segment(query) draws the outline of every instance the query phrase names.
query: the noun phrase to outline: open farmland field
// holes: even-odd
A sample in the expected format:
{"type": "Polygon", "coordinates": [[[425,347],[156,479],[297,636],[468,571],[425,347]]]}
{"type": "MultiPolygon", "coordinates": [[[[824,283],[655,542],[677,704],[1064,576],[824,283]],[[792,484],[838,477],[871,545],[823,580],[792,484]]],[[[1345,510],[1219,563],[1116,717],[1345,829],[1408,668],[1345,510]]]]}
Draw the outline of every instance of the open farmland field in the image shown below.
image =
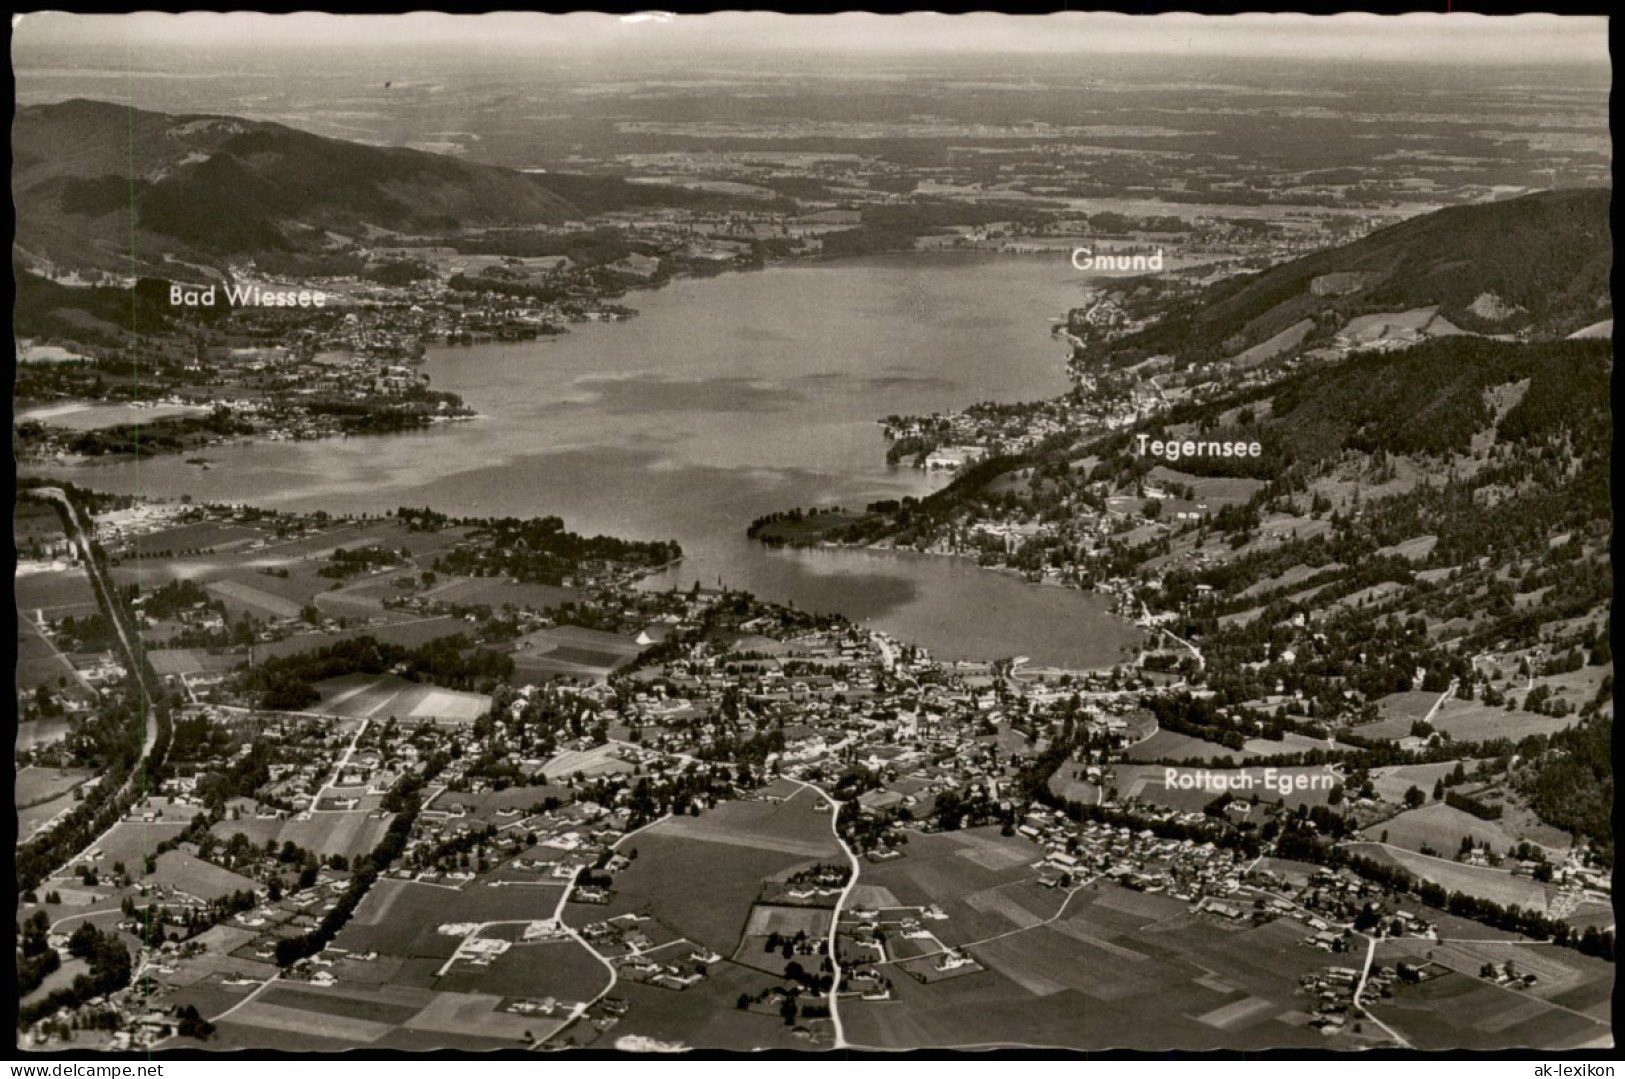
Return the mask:
{"type": "Polygon", "coordinates": [[[632,766],[621,760],[617,748],[608,744],[585,750],[571,750],[562,752],[549,759],[541,768],[541,774],[553,780],[558,781],[573,777],[578,773],[589,778],[607,773],[632,771],[632,766]]]}
{"type": "Polygon", "coordinates": [[[1570,926],[1582,932],[1587,928],[1595,928],[1601,931],[1611,931],[1615,928],[1616,917],[1614,908],[1611,902],[1588,898],[1582,900],[1573,912],[1562,919],[1570,926]]]}
{"type": "Polygon", "coordinates": [[[254,584],[229,579],[209,582],[205,587],[210,594],[224,601],[229,612],[234,616],[249,612],[262,618],[294,619],[300,616],[300,603],[283,598],[254,584]]]}
{"type": "Polygon", "coordinates": [[[903,858],[878,864],[863,864],[860,884],[886,890],[896,902],[913,908],[938,904],[949,918],[928,923],[926,927],[949,947],[1027,927],[1056,913],[1066,895],[1037,885],[1038,870],[1031,868],[1042,852],[1023,838],[999,836],[997,828],[981,828],[957,832],[910,835],[903,858]]]}
{"type": "Polygon", "coordinates": [[[384,1040],[383,1045],[405,1048],[464,1048],[477,1050],[526,1044],[525,1033],[539,1040],[552,1033],[560,1023],[561,1019],[517,1014],[498,1010],[504,998],[490,994],[443,992],[436,994],[432,1002],[384,1040]]]}
{"type": "MultiPolygon", "coordinates": [[[[1328,784],[1297,790],[1300,776],[1304,782],[1321,784],[1331,774],[1323,767],[1301,766],[1273,768],[1262,765],[1243,768],[1221,769],[1216,767],[1207,770],[1227,783],[1240,782],[1244,776],[1250,785],[1229,787],[1229,793],[1244,799],[1256,794],[1260,801],[1283,802],[1289,807],[1326,804],[1331,788],[1328,784]],[[1279,785],[1290,781],[1295,788],[1283,795],[1279,785]]],[[[1190,811],[1199,811],[1222,793],[1220,789],[1201,786],[1189,788],[1165,786],[1168,768],[1154,765],[1120,765],[1115,768],[1115,784],[1121,797],[1136,797],[1144,801],[1190,811]]],[[[1178,775],[1197,775],[1196,771],[1189,768],[1176,768],[1178,775]]]]}
{"type": "Polygon", "coordinates": [[[674,817],[643,833],[774,851],[800,856],[845,862],[845,858],[832,832],[830,815],[813,810],[823,799],[814,792],[806,789],[782,802],[726,802],[696,817],[674,817]]]}
{"type": "MultiPolygon", "coordinates": [[[[1555,717],[1539,715],[1521,710],[1508,712],[1505,708],[1485,705],[1481,702],[1466,702],[1451,698],[1439,709],[1432,721],[1434,727],[1456,741],[1481,741],[1504,738],[1516,741],[1533,734],[1549,735],[1574,725],[1578,721],[1576,716],[1555,717]]],[[[1514,694],[1519,700],[1525,695],[1514,694]]]]}
{"type": "Polygon", "coordinates": [[[1248,753],[1233,751],[1220,744],[1184,734],[1165,730],[1159,730],[1149,738],[1131,747],[1123,754],[1129,761],[1145,761],[1165,759],[1176,760],[1199,758],[1207,761],[1234,762],[1252,755],[1248,753]]]}
{"type": "MultiPolygon", "coordinates": [[[[679,822],[669,820],[631,838],[619,848],[623,853],[638,852],[631,865],[616,875],[613,900],[608,906],[573,906],[566,909],[565,919],[575,927],[628,912],[651,915],[675,933],[724,954],[733,954],[766,879],[797,866],[841,857],[838,853],[826,855],[798,825],[782,819],[776,832],[763,827],[766,815],[716,823],[701,829],[674,831],[667,827],[679,822]]],[[[728,803],[697,818],[681,818],[703,823],[724,809],[782,809],[800,802],[796,799],[778,806],[768,803],[728,803]]],[[[828,816],[807,813],[828,829],[828,816]]]]}
{"type": "Polygon", "coordinates": [[[1160,465],[1148,472],[1148,478],[1160,484],[1174,483],[1192,488],[1198,502],[1205,502],[1215,511],[1223,506],[1246,503],[1265,484],[1261,480],[1238,477],[1204,477],[1182,472],[1160,465]]]}
{"type": "Polygon", "coordinates": [[[563,887],[541,886],[488,887],[474,884],[463,890],[390,878],[378,881],[339,936],[337,944],[356,952],[375,950],[383,954],[411,959],[433,959],[432,963],[420,968],[415,964],[401,975],[402,983],[432,986],[434,973],[455,952],[462,937],[438,933],[441,924],[540,920],[552,917],[563,887]]]}
{"type": "Polygon", "coordinates": [[[265,539],[270,534],[248,525],[240,525],[227,522],[205,521],[162,528],[140,537],[139,548],[143,558],[177,556],[223,552],[244,548],[256,540],[265,539]]]}
{"type": "Polygon", "coordinates": [[[384,600],[413,594],[412,590],[397,587],[394,582],[398,574],[386,574],[381,577],[364,579],[336,591],[330,590],[318,592],[311,600],[325,616],[355,620],[381,619],[391,621],[405,621],[412,617],[409,612],[388,610],[383,605],[384,600]]]}
{"type": "Polygon", "coordinates": [[[103,858],[93,863],[101,870],[110,870],[115,863],[122,862],[134,873],[147,855],[163,841],[181,833],[187,826],[187,819],[177,810],[170,810],[171,819],[153,822],[121,821],[96,843],[96,848],[103,853],[103,858]]]}
{"type": "Polygon", "coordinates": [[[209,673],[230,670],[245,662],[247,657],[243,654],[232,654],[216,655],[200,649],[160,649],[147,652],[155,671],[158,675],[209,673]]]}
{"type": "MultiPolygon", "coordinates": [[[[1457,762],[1446,761],[1430,764],[1406,765],[1375,769],[1371,773],[1372,784],[1379,798],[1392,803],[1403,804],[1405,794],[1413,785],[1430,795],[1437,781],[1453,772],[1457,762]]],[[[1466,758],[1462,763],[1469,773],[1475,768],[1476,760],[1466,758]]]]}
{"type": "Polygon", "coordinates": [[[262,643],[255,646],[256,659],[262,659],[290,655],[316,650],[340,640],[369,636],[384,642],[410,647],[416,647],[436,639],[466,633],[469,627],[465,623],[448,615],[397,623],[353,627],[330,633],[315,633],[301,634],[278,641],[262,643]]]}
{"type": "MultiPolygon", "coordinates": [[[[594,1048],[609,1048],[622,1038],[639,1037],[696,1048],[743,1051],[770,1049],[812,1049],[818,1046],[792,1036],[791,1028],[776,1014],[736,1010],[735,1003],[741,993],[755,994],[780,982],[766,975],[726,961],[710,965],[707,977],[687,991],[675,992],[644,984],[620,982],[612,993],[629,1004],[628,1014],[600,1040],[592,1044],[594,1048]]],[[[591,1027],[579,1024],[569,1032],[579,1043],[594,1034],[591,1027]]]]}
{"type": "Polygon", "coordinates": [[[466,606],[487,606],[499,611],[507,604],[539,610],[581,600],[581,593],[573,589],[530,583],[519,583],[506,578],[451,578],[435,585],[424,594],[428,597],[441,602],[466,606]]]}
{"type": "Polygon", "coordinates": [[[284,601],[302,605],[313,601],[328,593],[334,583],[333,579],[320,577],[319,572],[320,566],[315,563],[297,563],[280,569],[288,576],[264,572],[253,563],[244,564],[227,564],[218,575],[218,583],[235,583],[250,587],[284,601]]]}
{"type": "Polygon", "coordinates": [[[390,993],[347,988],[342,991],[293,982],[272,986],[258,998],[259,1002],[349,1018],[395,1025],[407,1022],[433,1000],[434,993],[403,988],[390,993]]]}
{"type": "Polygon", "coordinates": [[[304,1049],[306,1036],[314,1034],[313,1047],[342,1048],[373,1043],[393,1029],[393,1024],[376,1020],[362,1019],[333,1008],[319,1010],[304,1006],[292,1006],[272,1002],[265,998],[282,989],[277,987],[231,1012],[229,1025],[242,1030],[240,1044],[245,1046],[290,1048],[297,1045],[304,1049]]]}
{"type": "Polygon", "coordinates": [[[1419,331],[1425,328],[1432,334],[1448,334],[1460,331],[1439,319],[1437,305],[1395,312],[1380,312],[1358,316],[1350,320],[1341,332],[1344,337],[1358,345],[1367,345],[1395,337],[1408,331],[1419,331]]]}
{"type": "Polygon", "coordinates": [[[1424,560],[1437,544],[1438,539],[1437,535],[1424,535],[1411,538],[1390,546],[1382,548],[1375,552],[1377,556],[1397,555],[1413,561],[1424,560]]]}
{"type": "Polygon", "coordinates": [[[571,626],[560,626],[525,635],[516,642],[513,654],[517,677],[546,680],[560,674],[588,676],[601,679],[636,656],[642,648],[629,639],[618,635],[571,626]]]}
{"type": "Polygon", "coordinates": [[[1251,739],[1244,743],[1245,756],[1249,759],[1300,753],[1317,749],[1327,749],[1326,741],[1293,732],[1286,732],[1279,741],[1261,738],[1251,739]]]}
{"type": "Polygon", "coordinates": [[[94,775],[91,771],[84,769],[33,767],[25,767],[15,773],[14,793],[16,807],[22,808],[52,801],[65,795],[94,775]]]}
{"type": "Polygon", "coordinates": [[[268,840],[274,840],[279,847],[287,841],[321,856],[340,854],[350,861],[374,849],[388,827],[393,815],[359,811],[350,812],[316,813],[305,819],[263,819],[223,820],[212,826],[211,831],[225,841],[237,832],[245,833],[257,846],[263,847],[268,840]]]}
{"type": "Polygon", "coordinates": [[[59,741],[70,732],[70,723],[64,719],[51,719],[19,722],[14,737],[14,747],[20,751],[59,741]]]}
{"type": "Polygon", "coordinates": [[[1049,778],[1049,788],[1063,799],[1072,800],[1085,804],[1096,804],[1103,798],[1104,793],[1102,788],[1087,778],[1087,774],[1081,765],[1064,764],[1049,778]]]}
{"type": "MultiPolygon", "coordinates": [[[[378,522],[347,522],[330,525],[323,531],[312,532],[295,538],[278,540],[269,530],[261,535],[267,542],[265,547],[255,551],[252,556],[256,561],[267,560],[323,560],[335,549],[342,547],[352,549],[378,542],[384,526],[378,522]]],[[[387,546],[400,546],[393,542],[387,546]]]]}
{"type": "Polygon", "coordinates": [[[76,802],[70,792],[28,807],[17,809],[17,825],[19,839],[26,840],[43,826],[59,815],[75,806],[76,802]]]}
{"type": "Polygon", "coordinates": [[[42,544],[66,538],[62,527],[61,520],[53,506],[41,502],[29,501],[17,501],[13,507],[13,534],[15,543],[20,551],[26,551],[31,540],[42,544]]]}
{"type": "Polygon", "coordinates": [[[1471,866],[1371,842],[1349,843],[1351,852],[1399,866],[1424,879],[1432,881],[1449,891],[1457,891],[1507,906],[1515,905],[1545,914],[1556,891],[1554,886],[1537,882],[1528,877],[1515,876],[1508,870],[1471,866]]]}
{"type": "Polygon", "coordinates": [[[1221,615],[1217,620],[1220,627],[1226,629],[1250,623],[1263,613],[1264,608],[1260,606],[1221,615]]]}
{"type": "MultiPolygon", "coordinates": [[[[1611,1035],[1611,1001],[1614,973],[1610,965],[1554,946],[1461,945],[1445,944],[1428,948],[1433,962],[1449,968],[1451,972],[1414,986],[1397,985],[1392,999],[1372,1000],[1372,1012],[1424,1051],[1467,1047],[1493,1049],[1535,1046],[1556,1049],[1577,1047],[1611,1035]],[[1484,961],[1500,965],[1510,959],[1519,973],[1535,973],[1540,980],[1528,990],[1514,990],[1478,976],[1484,961]]],[[[1395,961],[1430,942],[1385,942],[1380,955],[1384,961],[1395,961]]]]}
{"type": "Polygon", "coordinates": [[[406,548],[416,557],[432,556],[450,550],[467,536],[469,530],[462,528],[449,528],[437,531],[414,531],[394,519],[367,522],[365,535],[368,540],[395,549],[406,548]]]}
{"type": "MultiPolygon", "coordinates": [[[[165,982],[174,987],[166,997],[166,1002],[178,1007],[193,1006],[205,1017],[218,1016],[228,1011],[243,1000],[258,987],[258,981],[276,973],[276,968],[267,964],[257,964],[261,969],[254,983],[242,985],[227,985],[225,981],[244,976],[244,970],[232,969],[204,971],[211,966],[246,968],[252,966],[234,957],[224,957],[224,963],[211,962],[211,957],[197,957],[186,963],[186,969],[202,972],[202,976],[181,985],[174,976],[167,976],[165,982]]],[[[248,973],[246,977],[255,978],[255,973],[248,973]]]]}
{"type": "Polygon", "coordinates": [[[291,602],[299,606],[326,592],[335,582],[319,576],[320,563],[269,558],[260,552],[239,550],[182,557],[145,556],[139,567],[129,562],[113,569],[113,577],[121,586],[139,583],[146,591],[179,579],[193,581],[219,594],[232,607],[231,593],[242,588],[242,604],[291,602]]]}
{"type": "Polygon", "coordinates": [[[804,932],[813,937],[828,935],[834,909],[830,907],[799,907],[759,904],[752,909],[746,932],[748,936],[765,937],[773,933],[792,937],[798,932],[804,932]]]}
{"type": "Polygon", "coordinates": [[[15,677],[17,687],[22,690],[32,690],[41,684],[57,689],[61,680],[66,679],[69,686],[79,686],[72,664],[58,652],[54,644],[44,637],[31,617],[24,617],[20,612],[16,618],[17,632],[17,659],[15,677]]]}
{"type": "Polygon", "coordinates": [[[514,810],[524,814],[541,811],[549,797],[557,799],[560,805],[569,804],[573,799],[572,789],[562,786],[537,785],[510,787],[500,791],[487,791],[476,794],[465,792],[441,792],[425,804],[425,808],[446,809],[460,805],[472,819],[494,820],[501,824],[513,820],[511,812],[507,818],[499,818],[500,814],[514,810]]]}
{"type": "MultiPolygon", "coordinates": [[[[1480,845],[1487,842],[1497,854],[1507,855],[1523,837],[1512,834],[1495,821],[1486,821],[1441,802],[1430,804],[1406,811],[1389,820],[1365,829],[1364,834],[1368,839],[1378,839],[1386,833],[1388,843],[1416,852],[1425,844],[1447,856],[1455,854],[1463,836],[1471,836],[1475,844],[1480,845]]],[[[1549,857],[1560,859],[1565,847],[1548,851],[1549,857]]]]}
{"type": "Polygon", "coordinates": [[[1294,585],[1319,575],[1345,569],[1340,563],[1329,563],[1321,566],[1295,565],[1275,576],[1258,581],[1239,593],[1243,597],[1262,596],[1294,585]]]}
{"type": "Polygon", "coordinates": [[[204,861],[180,850],[172,850],[158,856],[156,870],[148,879],[199,899],[209,900],[241,891],[252,893],[259,887],[255,881],[204,861]]]}
{"type": "Polygon", "coordinates": [[[394,717],[401,720],[414,719],[459,724],[471,723],[490,708],[490,699],[488,695],[443,689],[435,686],[412,682],[393,674],[378,675],[349,675],[317,683],[315,687],[323,698],[309,710],[343,718],[394,717]]]}
{"type": "Polygon", "coordinates": [[[1439,693],[1417,691],[1411,691],[1392,694],[1379,699],[1375,703],[1381,718],[1375,722],[1355,726],[1350,729],[1352,734],[1368,739],[1396,740],[1410,736],[1413,722],[1424,718],[1439,699],[1439,693]]]}
{"type": "Polygon", "coordinates": [[[1303,1000],[1295,995],[1298,976],[1325,961],[1323,955],[1300,947],[1301,928],[1283,921],[1240,930],[1188,914],[1183,902],[1100,884],[1075,894],[1061,918],[967,948],[987,971],[926,986],[906,977],[891,976],[897,1001],[854,1005],[842,1015],[853,1041],[878,1047],[1022,1044],[1079,1048],[1205,1049],[1327,1044],[1319,1033],[1301,1027],[1303,1000]]]}
{"type": "Polygon", "coordinates": [[[13,579],[15,600],[18,609],[32,615],[38,612],[50,621],[71,615],[79,618],[98,611],[96,599],[85,570],[75,565],[58,570],[25,571],[26,564],[19,564],[19,568],[13,579]]]}
{"type": "Polygon", "coordinates": [[[460,961],[435,982],[435,989],[442,991],[541,998],[549,996],[568,1001],[590,1000],[609,985],[610,975],[605,965],[584,946],[570,937],[543,943],[517,943],[485,967],[460,961]]]}
{"type": "Polygon", "coordinates": [[[1454,937],[1438,942],[1413,939],[1383,940],[1378,952],[1385,958],[1424,957],[1470,978],[1480,978],[1482,965],[1489,962],[1502,969],[1510,961],[1519,976],[1533,974],[1538,979],[1532,986],[1515,991],[1520,996],[1548,1001],[1606,1019],[1609,1009],[1596,1007],[1607,1001],[1615,976],[1610,963],[1565,947],[1531,942],[1521,937],[1510,940],[1459,940],[1454,937]]]}
{"type": "Polygon", "coordinates": [[[326,1029],[326,1025],[313,1023],[301,1028],[300,1023],[303,1013],[292,1008],[280,1013],[259,1012],[252,1016],[243,1016],[247,1009],[243,1009],[216,1023],[216,1033],[207,1044],[209,1050],[224,1053],[239,1050],[251,1050],[268,1048],[290,1050],[296,1046],[300,1052],[325,1053],[338,1053],[355,1048],[364,1042],[326,1029]]]}
{"type": "Polygon", "coordinates": [[[18,413],[13,422],[37,421],[45,426],[78,433],[141,423],[152,423],[159,420],[183,416],[198,416],[208,413],[207,407],[193,405],[159,404],[134,409],[128,404],[94,401],[55,402],[18,413]]]}
{"type": "Polygon", "coordinates": [[[1568,700],[1577,707],[1595,696],[1603,680],[1613,674],[1613,663],[1599,665],[1588,665],[1574,671],[1540,677],[1535,680],[1537,685],[1544,684],[1550,687],[1552,693],[1568,700]]]}

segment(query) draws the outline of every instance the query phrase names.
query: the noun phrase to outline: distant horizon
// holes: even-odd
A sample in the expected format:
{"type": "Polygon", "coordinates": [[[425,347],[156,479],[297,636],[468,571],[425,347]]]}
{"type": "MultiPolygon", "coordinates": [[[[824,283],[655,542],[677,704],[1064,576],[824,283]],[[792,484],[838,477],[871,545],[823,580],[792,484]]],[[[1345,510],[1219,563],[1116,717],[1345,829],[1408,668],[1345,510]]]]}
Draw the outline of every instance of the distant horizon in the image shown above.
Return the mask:
{"type": "Polygon", "coordinates": [[[188,12],[91,15],[46,12],[13,16],[13,70],[56,63],[65,49],[79,62],[106,62],[105,49],[135,54],[222,52],[277,57],[338,51],[376,56],[394,52],[458,54],[471,49],[508,60],[571,53],[584,57],[607,53],[626,62],[678,53],[718,60],[754,55],[839,53],[867,57],[1113,56],[1192,60],[1271,59],[1369,64],[1424,63],[1453,67],[1610,67],[1607,16],[1434,14],[1414,13],[1400,16],[1267,14],[1213,16],[1184,13],[1151,15],[1070,12],[1041,16],[977,13],[951,16],[932,13],[804,15],[744,11],[682,16],[550,15],[536,13],[359,15],[188,12]]]}

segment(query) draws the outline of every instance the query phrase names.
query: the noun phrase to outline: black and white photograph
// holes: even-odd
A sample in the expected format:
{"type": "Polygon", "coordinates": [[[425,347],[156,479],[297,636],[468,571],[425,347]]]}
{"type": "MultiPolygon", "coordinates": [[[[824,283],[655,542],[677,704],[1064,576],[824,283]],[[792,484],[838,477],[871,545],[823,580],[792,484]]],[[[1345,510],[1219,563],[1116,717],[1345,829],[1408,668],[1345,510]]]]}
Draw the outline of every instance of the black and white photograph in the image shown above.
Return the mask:
{"type": "Polygon", "coordinates": [[[840,1064],[883,1054],[1259,1056],[1394,1060],[1482,1051],[1610,1060],[1614,1051],[1611,64],[1604,14],[1477,15],[1445,3],[1431,13],[485,13],[39,12],[12,16],[15,1057],[25,1062],[308,1057],[552,1061],[755,1053],[840,1064]]]}

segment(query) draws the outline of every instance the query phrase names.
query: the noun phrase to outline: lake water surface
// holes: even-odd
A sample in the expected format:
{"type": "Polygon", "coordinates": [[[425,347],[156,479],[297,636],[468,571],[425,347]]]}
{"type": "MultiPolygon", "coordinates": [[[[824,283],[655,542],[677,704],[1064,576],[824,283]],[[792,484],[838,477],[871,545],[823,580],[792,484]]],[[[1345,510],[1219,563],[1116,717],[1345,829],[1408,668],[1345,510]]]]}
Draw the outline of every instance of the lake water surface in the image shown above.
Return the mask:
{"type": "Polygon", "coordinates": [[[1020,401],[1064,392],[1064,347],[1049,332],[1087,283],[1061,256],[1047,259],[947,254],[791,266],[672,284],[628,299],[641,315],[627,323],[577,325],[569,335],[527,343],[432,349],[425,367],[435,388],[459,393],[481,417],[415,434],[298,443],[266,442],[211,448],[206,472],[175,456],[50,469],[50,473],[101,490],[345,513],[388,511],[402,505],[426,505],[456,515],[560,515],[572,530],[681,542],[686,559],[653,586],[727,583],[805,609],[842,612],[951,658],[1030,657],[1037,662],[1083,667],[1115,663],[1137,633],[1108,614],[1100,596],[1023,583],[955,559],[876,551],[771,551],[745,539],[745,527],[760,514],[800,505],[861,506],[876,499],[925,494],[946,478],[886,466],[880,419],[889,414],[941,412],[983,400],[1020,401]]]}

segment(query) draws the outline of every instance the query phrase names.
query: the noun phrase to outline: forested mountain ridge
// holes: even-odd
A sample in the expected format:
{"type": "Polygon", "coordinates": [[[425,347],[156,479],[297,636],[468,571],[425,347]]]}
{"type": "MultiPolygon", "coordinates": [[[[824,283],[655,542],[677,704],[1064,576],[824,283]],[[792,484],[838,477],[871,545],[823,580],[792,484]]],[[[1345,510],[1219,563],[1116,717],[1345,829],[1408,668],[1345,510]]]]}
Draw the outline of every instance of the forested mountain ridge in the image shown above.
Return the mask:
{"type": "Polygon", "coordinates": [[[1309,318],[1326,337],[1359,315],[1438,306],[1438,315],[1462,331],[1539,338],[1562,337],[1611,315],[1612,242],[1609,221],[1611,189],[1591,188],[1541,192],[1503,201],[1446,208],[1384,228],[1351,243],[1216,284],[1148,328],[1115,341],[1104,358],[1113,363],[1131,363],[1155,354],[1173,354],[1185,362],[1209,362],[1235,355],[1309,318]]]}
{"type": "Polygon", "coordinates": [[[278,123],[215,115],[171,115],[78,99],[16,110],[12,129],[13,195],[18,213],[17,247],[62,267],[128,273],[139,255],[138,271],[163,267],[163,276],[185,269],[163,257],[212,265],[224,256],[269,251],[315,250],[329,243],[329,229],[358,235],[386,231],[444,231],[462,227],[558,224],[624,205],[685,204],[704,200],[694,192],[632,184],[612,177],[539,176],[412,149],[361,144],[317,136],[278,123]]]}

